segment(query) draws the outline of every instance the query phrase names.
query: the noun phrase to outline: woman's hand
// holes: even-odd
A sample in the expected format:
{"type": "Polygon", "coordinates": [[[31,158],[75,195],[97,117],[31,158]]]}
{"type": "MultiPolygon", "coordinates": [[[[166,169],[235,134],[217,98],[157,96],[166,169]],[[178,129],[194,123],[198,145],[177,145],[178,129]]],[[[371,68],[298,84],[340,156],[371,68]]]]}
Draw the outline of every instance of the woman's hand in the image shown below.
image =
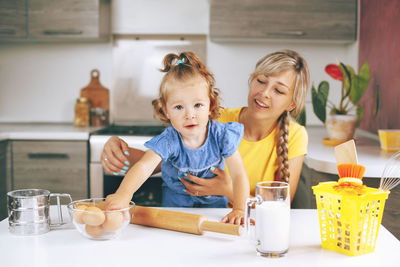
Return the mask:
{"type": "Polygon", "coordinates": [[[239,225],[244,224],[244,214],[245,214],[243,210],[239,210],[235,209],[230,212],[230,213],[223,217],[223,218],[221,221],[221,222],[226,223],[236,224],[239,225]]]}
{"type": "Polygon", "coordinates": [[[184,179],[186,178],[181,178],[181,182],[185,185],[187,193],[193,196],[200,196],[217,195],[226,196],[230,202],[233,198],[233,190],[231,178],[227,175],[225,171],[218,168],[214,168],[216,169],[210,171],[217,175],[211,179],[207,178],[200,178],[187,173],[187,179],[193,182],[193,184],[184,179]]]}
{"type": "Polygon", "coordinates": [[[128,168],[130,164],[128,156],[130,155],[129,149],[127,143],[121,139],[115,136],[113,136],[108,140],[104,146],[101,156],[101,162],[103,167],[108,173],[117,174],[121,172],[125,173],[128,168]]]}

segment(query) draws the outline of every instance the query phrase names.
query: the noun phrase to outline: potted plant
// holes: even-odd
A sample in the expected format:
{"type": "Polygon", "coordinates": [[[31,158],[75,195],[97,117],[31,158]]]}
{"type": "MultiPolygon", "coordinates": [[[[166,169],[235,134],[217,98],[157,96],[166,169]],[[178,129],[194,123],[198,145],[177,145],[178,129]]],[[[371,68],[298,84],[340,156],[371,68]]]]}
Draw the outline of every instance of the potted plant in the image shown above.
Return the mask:
{"type": "Polygon", "coordinates": [[[312,100],[313,110],[315,114],[325,125],[327,129],[329,139],[334,140],[348,140],[353,138],[355,127],[359,125],[363,117],[363,108],[358,104],[365,91],[370,79],[369,64],[366,62],[362,65],[358,74],[354,70],[351,66],[340,63],[338,64],[328,64],[325,68],[325,72],[332,78],[341,82],[341,95],[339,104],[337,106],[328,100],[329,90],[329,83],[325,81],[320,82],[317,90],[312,84],[312,100]],[[330,109],[328,117],[327,115],[327,107],[330,109]]]}

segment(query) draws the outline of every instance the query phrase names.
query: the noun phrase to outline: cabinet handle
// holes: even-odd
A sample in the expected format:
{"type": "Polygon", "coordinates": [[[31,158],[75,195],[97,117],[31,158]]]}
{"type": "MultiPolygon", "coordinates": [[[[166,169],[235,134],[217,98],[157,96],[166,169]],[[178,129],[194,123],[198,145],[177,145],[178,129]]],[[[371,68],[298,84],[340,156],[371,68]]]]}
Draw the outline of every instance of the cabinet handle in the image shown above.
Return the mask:
{"type": "Polygon", "coordinates": [[[48,35],[79,35],[83,34],[83,31],[79,30],[45,30],[44,29],[43,34],[48,35]]]}
{"type": "Polygon", "coordinates": [[[28,153],[28,158],[33,159],[65,159],[69,158],[68,154],[62,153],[28,153]]]}
{"type": "Polygon", "coordinates": [[[0,34],[14,35],[16,34],[16,30],[14,29],[0,29],[0,34]]]}
{"type": "Polygon", "coordinates": [[[276,35],[293,36],[301,36],[305,35],[305,32],[303,31],[279,31],[277,32],[267,32],[268,35],[276,35]]]}

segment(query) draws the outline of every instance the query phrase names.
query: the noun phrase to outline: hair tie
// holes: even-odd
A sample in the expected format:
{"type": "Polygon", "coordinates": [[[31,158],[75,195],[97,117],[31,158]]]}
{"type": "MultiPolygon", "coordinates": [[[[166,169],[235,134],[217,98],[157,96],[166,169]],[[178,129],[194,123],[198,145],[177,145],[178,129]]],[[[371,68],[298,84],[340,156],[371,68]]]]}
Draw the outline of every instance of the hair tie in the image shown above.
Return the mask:
{"type": "Polygon", "coordinates": [[[183,64],[183,60],[178,60],[177,63],[177,65],[182,64],[183,64]]]}

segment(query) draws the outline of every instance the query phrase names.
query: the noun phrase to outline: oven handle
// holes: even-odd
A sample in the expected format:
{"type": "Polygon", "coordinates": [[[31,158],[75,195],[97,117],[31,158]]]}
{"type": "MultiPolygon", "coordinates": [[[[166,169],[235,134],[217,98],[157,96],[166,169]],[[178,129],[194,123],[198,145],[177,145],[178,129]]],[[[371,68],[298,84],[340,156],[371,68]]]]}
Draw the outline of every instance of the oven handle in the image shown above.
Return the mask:
{"type": "Polygon", "coordinates": [[[67,159],[69,158],[68,154],[62,153],[28,153],[28,158],[33,159],[67,159]]]}

